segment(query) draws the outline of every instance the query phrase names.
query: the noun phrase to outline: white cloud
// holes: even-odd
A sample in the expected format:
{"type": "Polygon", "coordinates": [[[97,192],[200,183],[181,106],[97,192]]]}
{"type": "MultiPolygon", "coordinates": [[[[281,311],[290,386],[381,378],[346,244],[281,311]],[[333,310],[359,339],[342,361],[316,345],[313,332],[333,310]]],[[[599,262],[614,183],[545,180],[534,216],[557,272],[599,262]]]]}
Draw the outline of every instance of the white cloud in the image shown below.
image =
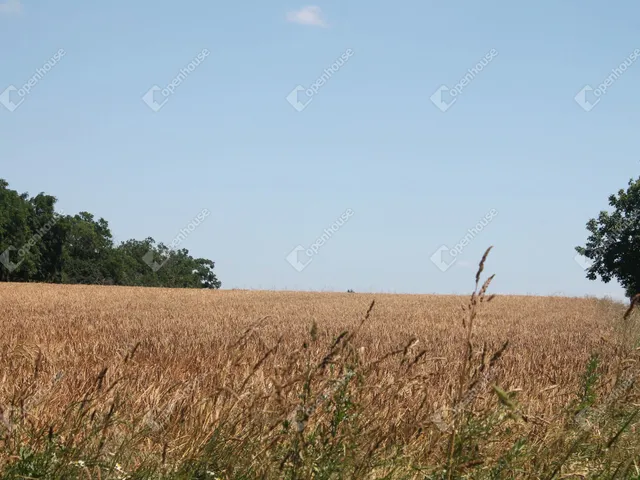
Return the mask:
{"type": "Polygon", "coordinates": [[[16,14],[22,12],[22,7],[21,0],[6,0],[0,4],[0,14],[16,14]]]}
{"type": "Polygon", "coordinates": [[[293,11],[287,13],[287,19],[289,22],[296,23],[303,25],[323,27],[328,27],[321,9],[317,6],[305,6],[299,10],[293,11]]]}

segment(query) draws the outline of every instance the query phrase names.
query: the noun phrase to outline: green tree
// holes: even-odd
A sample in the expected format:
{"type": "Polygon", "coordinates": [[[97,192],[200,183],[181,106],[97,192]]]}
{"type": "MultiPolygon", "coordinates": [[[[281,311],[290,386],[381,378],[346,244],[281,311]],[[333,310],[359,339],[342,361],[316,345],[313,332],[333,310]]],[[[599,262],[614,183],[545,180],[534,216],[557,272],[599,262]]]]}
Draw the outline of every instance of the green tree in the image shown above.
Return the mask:
{"type": "Polygon", "coordinates": [[[55,211],[56,198],[43,192],[32,198],[27,194],[11,190],[5,180],[0,179],[0,281],[23,282],[27,281],[81,284],[99,284],[191,288],[220,288],[221,284],[213,272],[214,262],[204,258],[193,258],[186,249],[174,251],[150,238],[140,241],[132,239],[115,246],[108,222],[104,218],[96,219],[90,212],[81,212],[73,216],[55,211]]]}
{"type": "Polygon", "coordinates": [[[597,219],[592,219],[587,222],[586,227],[590,234],[587,239],[586,245],[575,247],[578,253],[589,259],[593,263],[586,269],[586,277],[591,280],[595,280],[599,277],[605,284],[615,278],[624,288],[627,296],[631,297],[640,292],[640,179],[630,180],[626,191],[622,189],[609,197],[609,205],[613,208],[613,212],[601,211],[597,219]]]}
{"type": "Polygon", "coordinates": [[[67,216],[64,221],[64,230],[66,234],[64,241],[62,258],[63,266],[62,279],[63,283],[98,284],[113,283],[114,272],[112,258],[113,243],[112,236],[107,221],[101,218],[96,221],[93,215],[87,212],[81,212],[73,217],[67,216]]]}
{"type": "Polygon", "coordinates": [[[32,235],[30,227],[32,212],[27,193],[21,194],[8,188],[8,183],[0,178],[0,281],[26,281],[37,272],[37,263],[32,251],[25,248],[32,235]]]}
{"type": "Polygon", "coordinates": [[[153,238],[148,238],[143,241],[131,240],[122,243],[117,248],[123,265],[121,272],[125,278],[120,280],[132,285],[155,286],[182,288],[220,288],[221,283],[213,272],[214,264],[211,260],[193,258],[186,249],[176,250],[171,250],[162,243],[156,244],[153,238]]]}
{"type": "Polygon", "coordinates": [[[63,215],[55,211],[56,198],[52,196],[41,193],[29,200],[31,208],[29,223],[31,234],[30,243],[26,246],[37,260],[36,272],[31,275],[31,281],[58,283],[62,281],[63,264],[63,250],[66,233],[66,226],[63,215]]]}

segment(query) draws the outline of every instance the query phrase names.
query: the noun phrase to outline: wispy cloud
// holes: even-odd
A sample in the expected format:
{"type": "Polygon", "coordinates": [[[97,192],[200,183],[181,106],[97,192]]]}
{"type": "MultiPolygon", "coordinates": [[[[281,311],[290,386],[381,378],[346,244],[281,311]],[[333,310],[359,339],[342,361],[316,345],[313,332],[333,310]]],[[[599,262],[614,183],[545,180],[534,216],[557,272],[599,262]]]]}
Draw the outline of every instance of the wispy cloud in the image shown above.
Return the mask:
{"type": "Polygon", "coordinates": [[[22,7],[21,0],[5,0],[4,2],[0,2],[0,14],[16,14],[22,12],[22,7]]]}
{"type": "Polygon", "coordinates": [[[287,20],[290,22],[309,26],[326,27],[328,26],[324,18],[321,8],[317,6],[305,6],[299,10],[293,11],[287,13],[287,20]]]}

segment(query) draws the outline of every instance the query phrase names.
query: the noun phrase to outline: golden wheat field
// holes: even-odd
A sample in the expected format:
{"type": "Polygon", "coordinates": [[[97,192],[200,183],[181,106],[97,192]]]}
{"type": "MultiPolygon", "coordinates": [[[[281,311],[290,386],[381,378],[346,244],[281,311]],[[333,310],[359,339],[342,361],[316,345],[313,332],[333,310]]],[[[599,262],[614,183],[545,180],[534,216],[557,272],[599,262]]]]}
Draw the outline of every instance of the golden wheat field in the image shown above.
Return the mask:
{"type": "MultiPolygon", "coordinates": [[[[196,290],[0,283],[0,428],[6,449],[0,448],[0,463],[10,461],[1,452],[15,451],[16,444],[36,444],[42,436],[59,434],[62,442],[93,442],[93,448],[111,456],[126,448],[131,468],[155,457],[168,464],[188,457],[218,433],[229,455],[251,452],[243,467],[259,470],[272,463],[287,464],[286,426],[299,430],[331,427],[335,410],[325,409],[326,400],[349,382],[357,385],[348,400],[362,420],[354,434],[364,455],[383,450],[382,459],[398,444],[416,458],[431,459],[446,454],[446,432],[433,419],[450,417],[466,346],[465,310],[470,298],[454,296],[196,290]]],[[[498,296],[479,305],[473,328],[471,361],[504,391],[515,392],[529,429],[544,429],[577,392],[591,353],[600,354],[604,383],[611,381],[631,348],[619,332],[625,306],[606,300],[550,297],[498,296]],[[491,366],[488,359],[508,341],[508,345],[491,366]]],[[[465,404],[465,410],[482,411],[498,401],[489,388],[478,388],[465,404]]]]}

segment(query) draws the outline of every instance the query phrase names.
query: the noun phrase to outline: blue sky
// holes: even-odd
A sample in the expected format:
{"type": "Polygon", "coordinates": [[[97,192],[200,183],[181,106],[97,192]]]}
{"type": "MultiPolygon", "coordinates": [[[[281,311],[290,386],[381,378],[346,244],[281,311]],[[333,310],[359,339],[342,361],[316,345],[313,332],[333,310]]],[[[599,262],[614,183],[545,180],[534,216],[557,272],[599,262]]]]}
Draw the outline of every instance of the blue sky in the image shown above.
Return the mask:
{"type": "MultiPolygon", "coordinates": [[[[193,254],[213,259],[224,288],[285,289],[425,293],[465,293],[472,289],[474,268],[486,247],[495,245],[486,270],[497,274],[492,291],[512,294],[623,295],[617,284],[587,281],[572,247],[586,241],[585,222],[607,206],[607,197],[637,175],[640,107],[640,65],[631,65],[588,112],[573,99],[586,84],[597,87],[640,46],[636,25],[640,6],[628,0],[605,6],[596,1],[467,2],[324,0],[309,4],[292,1],[186,2],[117,1],[105,2],[0,0],[0,92],[12,85],[19,89],[62,48],[64,55],[23,97],[10,96],[12,102],[25,99],[13,112],[0,104],[0,174],[18,191],[54,193],[65,214],[85,210],[107,219],[117,240],[150,236],[167,244],[205,208],[211,213],[181,244],[193,254]],[[451,88],[493,49],[497,54],[471,80],[444,113],[429,99],[443,84],[451,88]],[[153,85],[164,88],[205,49],[209,54],[179,83],[160,110],[154,111],[141,99],[153,85]],[[301,112],[286,100],[296,86],[310,87],[349,49],[352,55],[334,71],[301,112]],[[451,249],[492,210],[498,213],[459,251],[454,263],[449,251],[442,259],[451,267],[442,272],[429,258],[443,245],[451,249]],[[285,259],[295,247],[309,248],[315,242],[317,254],[298,259],[307,265],[299,272],[285,259]],[[353,213],[332,233],[331,227],[349,208],[353,213]]],[[[593,90],[585,98],[594,104],[593,90]]]]}

